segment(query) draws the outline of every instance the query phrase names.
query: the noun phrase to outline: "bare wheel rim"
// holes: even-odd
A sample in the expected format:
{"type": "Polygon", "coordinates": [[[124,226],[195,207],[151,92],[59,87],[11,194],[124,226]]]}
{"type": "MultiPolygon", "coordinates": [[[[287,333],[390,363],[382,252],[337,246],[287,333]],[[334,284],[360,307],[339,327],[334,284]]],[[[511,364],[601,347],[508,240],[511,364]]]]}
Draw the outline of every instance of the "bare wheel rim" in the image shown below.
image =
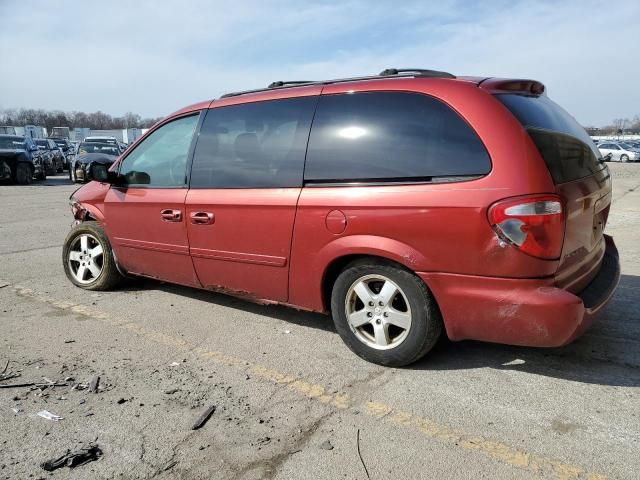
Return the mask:
{"type": "Polygon", "coordinates": [[[409,302],[405,294],[399,286],[384,275],[374,274],[360,277],[352,284],[347,293],[345,301],[345,309],[346,317],[349,327],[359,341],[372,348],[380,350],[386,350],[394,348],[401,344],[407,337],[411,328],[412,316],[409,302]]]}
{"type": "Polygon", "coordinates": [[[82,284],[90,284],[96,281],[102,275],[104,255],[103,248],[99,241],[91,234],[83,233],[78,236],[73,240],[68,252],[68,261],[69,269],[76,281],[82,284]]]}

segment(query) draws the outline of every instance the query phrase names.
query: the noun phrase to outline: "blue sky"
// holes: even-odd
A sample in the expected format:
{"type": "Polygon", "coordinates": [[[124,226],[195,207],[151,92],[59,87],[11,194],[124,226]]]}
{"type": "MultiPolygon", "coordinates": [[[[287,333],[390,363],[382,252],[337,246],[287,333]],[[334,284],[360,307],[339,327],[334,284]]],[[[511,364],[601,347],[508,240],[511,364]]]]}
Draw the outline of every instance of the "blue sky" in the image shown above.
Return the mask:
{"type": "Polygon", "coordinates": [[[585,125],[603,125],[616,118],[640,114],[640,2],[636,0],[609,2],[582,1],[546,2],[508,1],[366,1],[354,0],[307,2],[296,0],[215,2],[211,1],[69,1],[0,0],[0,108],[26,107],[67,110],[102,111],[117,116],[131,110],[144,116],[163,116],[187,104],[217,96],[228,91],[265,86],[272,81],[286,79],[316,79],[374,74],[388,67],[422,67],[448,71],[455,74],[535,78],[546,84],[549,95],[585,125]]]}

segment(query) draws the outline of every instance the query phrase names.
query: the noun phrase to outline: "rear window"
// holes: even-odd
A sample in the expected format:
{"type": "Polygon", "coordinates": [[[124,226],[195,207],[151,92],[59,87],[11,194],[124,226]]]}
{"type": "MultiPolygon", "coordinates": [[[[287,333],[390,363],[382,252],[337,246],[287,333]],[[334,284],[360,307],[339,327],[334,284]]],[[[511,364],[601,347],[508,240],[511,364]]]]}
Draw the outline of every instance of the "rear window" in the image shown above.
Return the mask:
{"type": "Polygon", "coordinates": [[[503,103],[527,130],[544,160],[556,184],[565,183],[589,176],[607,167],[600,152],[583,127],[570,115],[558,105],[545,96],[531,96],[516,94],[497,94],[496,98],[503,103]]]}
{"type": "Polygon", "coordinates": [[[394,181],[428,181],[440,177],[463,177],[483,175],[490,171],[491,163],[487,152],[478,136],[464,120],[448,106],[435,98],[420,94],[404,92],[366,92],[321,96],[313,122],[308,148],[304,177],[306,182],[323,183],[352,183],[394,181]]]}

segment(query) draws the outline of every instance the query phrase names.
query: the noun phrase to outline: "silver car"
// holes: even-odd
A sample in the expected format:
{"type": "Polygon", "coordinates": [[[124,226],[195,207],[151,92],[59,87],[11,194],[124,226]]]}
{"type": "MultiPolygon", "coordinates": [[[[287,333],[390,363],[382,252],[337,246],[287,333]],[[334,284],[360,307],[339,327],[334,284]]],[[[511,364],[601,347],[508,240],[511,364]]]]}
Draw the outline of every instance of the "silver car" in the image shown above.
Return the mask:
{"type": "Polygon", "coordinates": [[[640,161],[640,152],[629,145],[622,142],[605,141],[598,144],[598,148],[603,156],[605,156],[611,152],[611,161],[618,161],[622,162],[635,161],[640,161]]]}

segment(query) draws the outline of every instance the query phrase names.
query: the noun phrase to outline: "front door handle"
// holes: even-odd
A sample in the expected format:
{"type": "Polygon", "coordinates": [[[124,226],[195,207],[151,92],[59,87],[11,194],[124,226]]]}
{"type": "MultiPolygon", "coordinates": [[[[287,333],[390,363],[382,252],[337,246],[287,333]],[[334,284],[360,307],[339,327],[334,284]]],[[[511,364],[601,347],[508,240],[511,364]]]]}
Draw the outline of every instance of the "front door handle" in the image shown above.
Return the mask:
{"type": "Polygon", "coordinates": [[[209,225],[215,223],[215,218],[213,213],[207,212],[191,212],[190,217],[191,223],[197,225],[209,225]]]}
{"type": "Polygon", "coordinates": [[[165,210],[161,210],[161,217],[163,221],[172,222],[181,222],[182,218],[182,212],[179,210],[167,209],[163,209],[165,210]]]}

